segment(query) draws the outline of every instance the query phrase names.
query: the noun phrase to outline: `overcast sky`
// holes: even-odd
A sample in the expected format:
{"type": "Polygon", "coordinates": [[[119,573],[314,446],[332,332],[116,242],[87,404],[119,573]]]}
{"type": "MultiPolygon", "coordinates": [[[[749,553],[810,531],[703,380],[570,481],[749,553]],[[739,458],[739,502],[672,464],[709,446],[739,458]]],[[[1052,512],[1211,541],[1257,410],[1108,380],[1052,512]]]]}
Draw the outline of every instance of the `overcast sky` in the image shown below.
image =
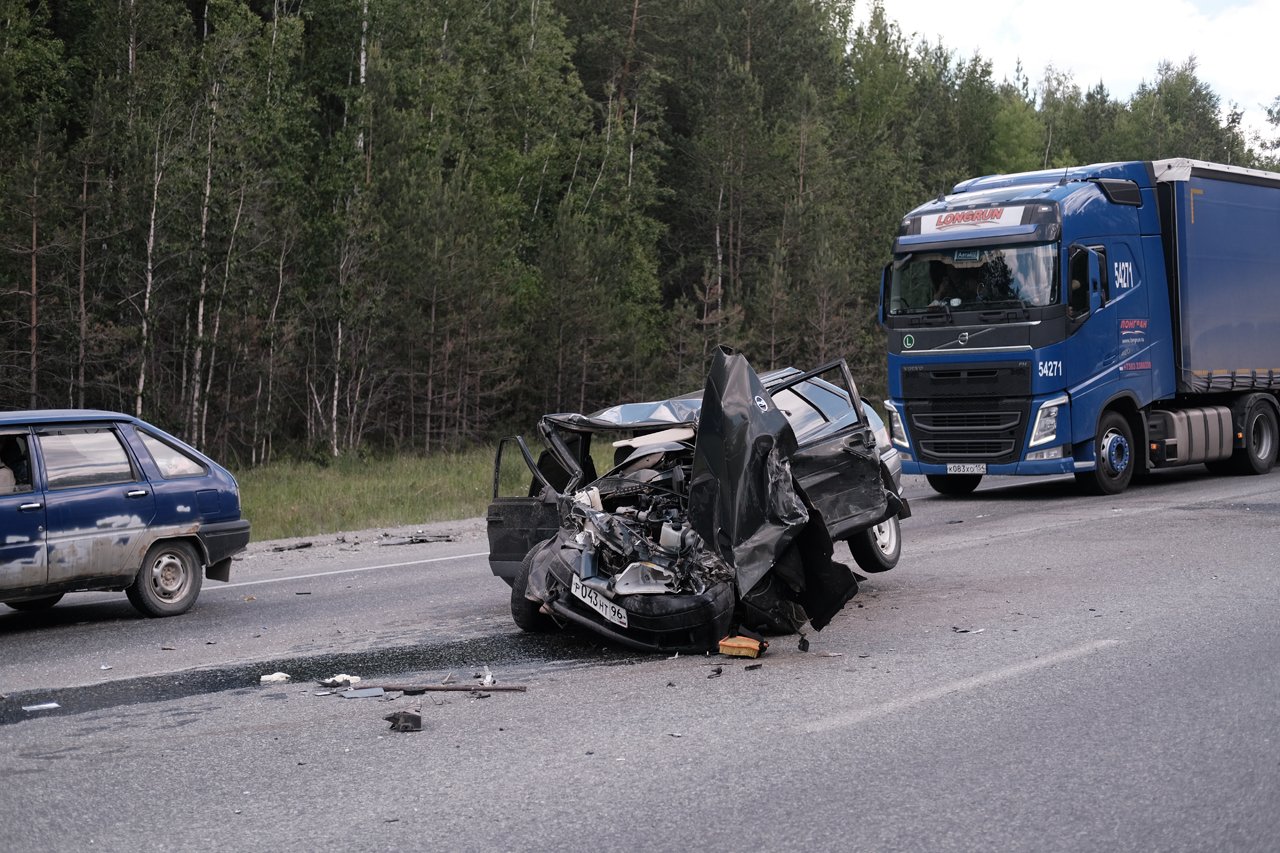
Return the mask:
{"type": "MultiPolygon", "coordinates": [[[[995,82],[1012,77],[1019,58],[1033,85],[1039,82],[1047,65],[1069,72],[1083,91],[1102,81],[1113,99],[1125,102],[1143,81],[1153,82],[1162,59],[1179,65],[1193,54],[1197,61],[1197,76],[1217,93],[1225,110],[1233,103],[1244,111],[1246,127],[1260,129],[1266,126],[1264,110],[1280,93],[1280,0],[1071,0],[1062,3],[1043,0],[1000,0],[980,3],[951,0],[884,0],[886,12],[906,34],[914,33],[968,57],[976,52],[992,62],[995,82]]],[[[858,0],[859,20],[864,20],[872,0],[858,0]]]]}

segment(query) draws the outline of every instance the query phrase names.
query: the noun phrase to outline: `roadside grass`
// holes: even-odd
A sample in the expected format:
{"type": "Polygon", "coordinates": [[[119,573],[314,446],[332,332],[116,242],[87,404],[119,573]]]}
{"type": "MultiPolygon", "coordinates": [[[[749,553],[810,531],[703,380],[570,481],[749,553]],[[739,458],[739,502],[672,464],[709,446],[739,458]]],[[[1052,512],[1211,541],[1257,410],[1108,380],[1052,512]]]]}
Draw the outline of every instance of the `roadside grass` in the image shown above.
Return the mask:
{"type": "MultiPolygon", "coordinates": [[[[370,458],[342,457],[324,465],[308,462],[281,462],[237,473],[244,517],[250,519],[254,541],[478,517],[484,514],[492,493],[494,448],[484,447],[454,454],[438,454],[427,457],[408,455],[370,458]]],[[[511,466],[504,465],[504,476],[511,466]]],[[[524,489],[529,483],[525,473],[524,489]]]]}

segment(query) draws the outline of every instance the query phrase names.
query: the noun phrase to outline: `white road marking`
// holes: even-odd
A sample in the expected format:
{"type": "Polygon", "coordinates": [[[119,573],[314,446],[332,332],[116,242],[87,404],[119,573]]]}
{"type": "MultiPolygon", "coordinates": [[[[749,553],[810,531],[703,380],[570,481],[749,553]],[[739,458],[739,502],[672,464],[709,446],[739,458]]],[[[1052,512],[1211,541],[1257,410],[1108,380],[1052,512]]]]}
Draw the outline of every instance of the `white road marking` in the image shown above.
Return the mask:
{"type": "Polygon", "coordinates": [[[204,587],[202,592],[206,593],[216,590],[290,581],[294,581],[345,574],[425,564],[446,561],[488,556],[488,552],[473,553],[380,565],[359,567],[307,574],[223,584],[216,584],[204,587]]]}
{"type": "Polygon", "coordinates": [[[1050,666],[1094,653],[1118,644],[1118,639],[1104,639],[1029,660],[1000,669],[952,682],[905,697],[869,707],[818,719],[805,724],[801,729],[806,733],[817,733],[850,726],[884,716],[955,693],[963,692],[1013,678],[1050,666]]]}

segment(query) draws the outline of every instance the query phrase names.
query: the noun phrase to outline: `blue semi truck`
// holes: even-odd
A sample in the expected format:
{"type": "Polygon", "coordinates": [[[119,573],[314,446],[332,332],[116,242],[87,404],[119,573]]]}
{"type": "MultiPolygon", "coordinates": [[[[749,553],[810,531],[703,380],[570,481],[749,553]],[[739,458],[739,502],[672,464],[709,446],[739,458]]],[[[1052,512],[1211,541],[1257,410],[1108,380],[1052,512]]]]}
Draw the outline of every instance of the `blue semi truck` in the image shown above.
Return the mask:
{"type": "Polygon", "coordinates": [[[1220,472],[1265,473],[1274,466],[1280,439],[1280,174],[1185,159],[1122,162],[971,179],[904,216],[883,281],[880,317],[888,336],[888,424],[906,473],[924,475],[941,494],[968,494],[985,475],[1042,475],[1072,473],[1089,492],[1114,495],[1153,469],[1200,464],[1220,472]]]}

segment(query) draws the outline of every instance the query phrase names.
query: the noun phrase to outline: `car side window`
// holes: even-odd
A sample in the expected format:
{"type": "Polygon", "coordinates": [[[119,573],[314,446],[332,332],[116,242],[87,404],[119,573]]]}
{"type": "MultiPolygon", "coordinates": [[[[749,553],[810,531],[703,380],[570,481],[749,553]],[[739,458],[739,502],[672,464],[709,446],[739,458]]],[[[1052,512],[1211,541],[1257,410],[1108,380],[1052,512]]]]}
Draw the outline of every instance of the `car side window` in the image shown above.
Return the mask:
{"type": "Polygon", "coordinates": [[[133,482],[136,478],[131,462],[116,432],[109,428],[88,428],[45,432],[37,437],[45,465],[48,488],[52,490],[117,483],[133,482]]]}
{"type": "Polygon", "coordinates": [[[205,466],[181,450],[142,430],[138,430],[138,434],[165,479],[204,475],[206,471],[205,466]]]}
{"type": "Polygon", "coordinates": [[[33,481],[31,475],[30,458],[27,445],[27,433],[18,433],[0,434],[0,495],[12,493],[25,493],[33,490],[33,481]]]}

